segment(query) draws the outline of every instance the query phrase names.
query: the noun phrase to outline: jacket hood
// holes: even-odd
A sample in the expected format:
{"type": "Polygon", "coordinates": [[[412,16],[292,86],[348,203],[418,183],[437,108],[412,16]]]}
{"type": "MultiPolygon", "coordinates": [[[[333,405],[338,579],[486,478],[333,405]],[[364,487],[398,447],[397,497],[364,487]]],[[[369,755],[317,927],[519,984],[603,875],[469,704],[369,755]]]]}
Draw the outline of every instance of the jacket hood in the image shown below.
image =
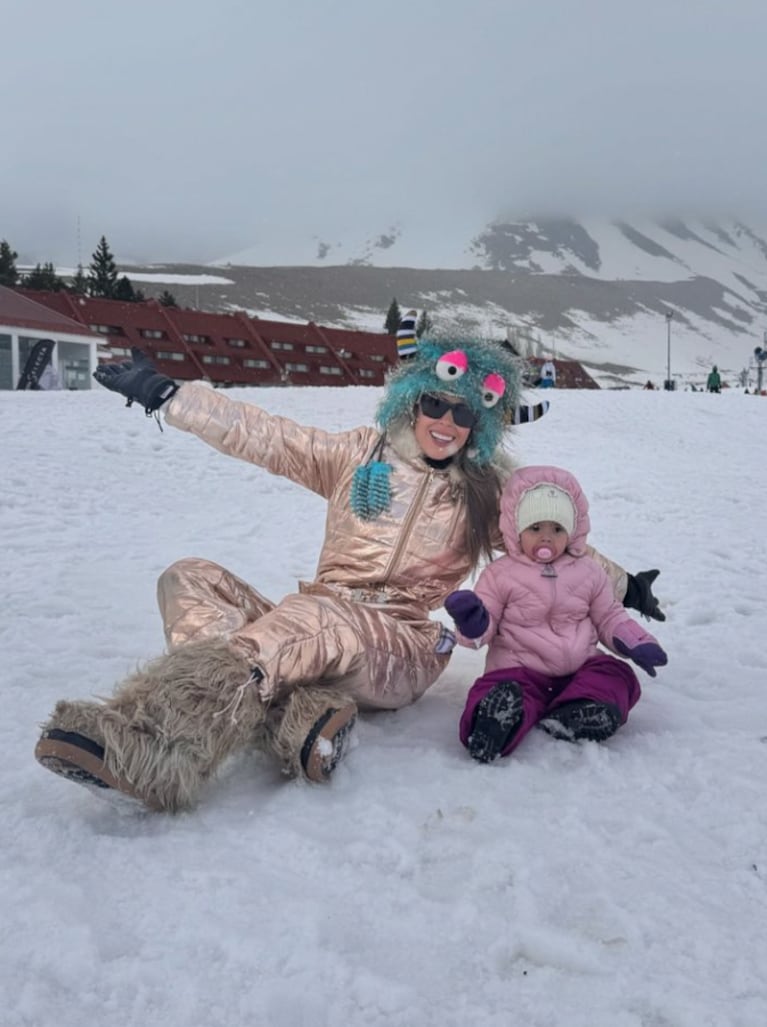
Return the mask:
{"type": "Polygon", "coordinates": [[[574,529],[568,540],[567,552],[577,556],[585,552],[590,525],[588,501],[578,482],[570,472],[554,466],[529,466],[517,470],[511,475],[504,489],[500,504],[500,526],[507,552],[514,555],[521,554],[516,518],[517,509],[522,498],[528,491],[542,484],[552,484],[567,493],[574,506],[576,514],[574,529]]]}

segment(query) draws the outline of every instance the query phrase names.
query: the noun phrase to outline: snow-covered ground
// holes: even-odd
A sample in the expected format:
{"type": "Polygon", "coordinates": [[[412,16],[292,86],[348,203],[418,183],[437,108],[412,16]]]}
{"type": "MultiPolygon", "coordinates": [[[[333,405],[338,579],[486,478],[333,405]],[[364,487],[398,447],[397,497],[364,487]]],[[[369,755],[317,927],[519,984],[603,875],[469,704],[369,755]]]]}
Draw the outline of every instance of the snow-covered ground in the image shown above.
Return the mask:
{"type": "MultiPolygon", "coordinates": [[[[101,694],[164,644],[153,595],[156,576],[172,560],[192,554],[217,560],[276,598],[313,572],[322,530],[323,502],[291,484],[210,450],[191,437],[156,425],[103,389],[90,392],[0,393],[3,463],[0,509],[4,597],[0,636],[3,664],[0,997],[2,1027],[466,1027],[760,1027],[767,1022],[767,816],[763,788],[767,778],[765,464],[766,398],[729,393],[554,392],[550,414],[515,434],[519,461],[557,463],[576,472],[592,501],[593,542],[630,569],[662,568],[656,587],[669,619],[650,626],[670,655],[656,680],[640,674],[644,694],[626,726],[609,743],[572,746],[535,731],[512,758],[485,767],[472,763],[456,739],[465,690],[482,668],[482,654],[459,650],[439,683],[411,709],[361,717],[356,747],[325,789],[283,780],[258,752],[231,761],[195,811],[181,815],[124,814],[39,767],[31,756],[39,727],[58,698],[101,694]]],[[[379,394],[374,388],[232,391],[295,419],[337,429],[369,421],[379,394]]]]}
{"type": "MultiPolygon", "coordinates": [[[[119,273],[128,275],[131,281],[160,285],[223,285],[232,284],[232,280],[219,275],[195,273],[191,274],[183,274],[170,271],[158,266],[156,270],[145,272],[134,272],[129,264],[121,264],[119,273]]],[[[73,277],[77,272],[76,268],[59,265],[55,270],[58,275],[67,278],[73,277]]],[[[31,271],[32,267],[28,265],[19,265],[19,271],[31,271]]]]}

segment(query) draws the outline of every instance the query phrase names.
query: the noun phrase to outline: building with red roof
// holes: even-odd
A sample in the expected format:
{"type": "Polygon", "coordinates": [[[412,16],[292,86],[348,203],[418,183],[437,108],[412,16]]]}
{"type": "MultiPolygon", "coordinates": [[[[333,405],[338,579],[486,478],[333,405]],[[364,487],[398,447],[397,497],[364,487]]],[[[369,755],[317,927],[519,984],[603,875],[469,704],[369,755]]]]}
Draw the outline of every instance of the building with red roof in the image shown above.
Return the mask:
{"type": "MultiPolygon", "coordinates": [[[[178,381],[204,378],[220,386],[233,385],[383,385],[386,370],[397,361],[396,340],[387,334],[322,327],[318,325],[264,320],[239,312],[219,314],[162,305],[156,300],[134,303],[88,297],[66,292],[40,292],[18,289],[13,292],[17,299],[47,310],[63,324],[75,324],[92,339],[97,336],[100,361],[129,360],[131,348],[138,348],[147,354],[159,371],[178,381]]],[[[2,320],[3,302],[0,298],[0,324],[2,320]]]]}
{"type": "Polygon", "coordinates": [[[36,300],[33,293],[26,294],[0,285],[0,389],[14,389],[36,343],[44,339],[52,339],[54,343],[52,365],[55,380],[64,388],[86,389],[92,386],[92,373],[98,363],[98,341],[93,334],[81,321],[36,300]]]}

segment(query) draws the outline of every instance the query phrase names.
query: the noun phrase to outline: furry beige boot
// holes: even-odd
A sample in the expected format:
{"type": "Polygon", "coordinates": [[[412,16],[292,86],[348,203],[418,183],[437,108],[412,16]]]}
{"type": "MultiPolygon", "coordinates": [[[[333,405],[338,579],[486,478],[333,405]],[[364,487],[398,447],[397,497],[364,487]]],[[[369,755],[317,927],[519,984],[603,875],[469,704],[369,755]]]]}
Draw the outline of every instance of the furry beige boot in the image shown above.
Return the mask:
{"type": "Polygon", "coordinates": [[[266,723],[267,748],[278,757],[285,773],[291,776],[304,776],[312,782],[320,783],[328,780],[336,766],[345,755],[357,714],[357,706],[345,693],[322,686],[297,686],[284,701],[272,706],[269,710],[266,723]]]}
{"type": "Polygon", "coordinates": [[[49,769],[83,783],[112,788],[138,798],[151,809],[174,812],[192,806],[203,783],[227,757],[255,740],[264,721],[264,708],[256,687],[256,678],[246,659],[224,641],[220,639],[191,643],[157,659],[121,683],[112,697],[102,702],[58,702],[34,753],[40,762],[49,769]]]}

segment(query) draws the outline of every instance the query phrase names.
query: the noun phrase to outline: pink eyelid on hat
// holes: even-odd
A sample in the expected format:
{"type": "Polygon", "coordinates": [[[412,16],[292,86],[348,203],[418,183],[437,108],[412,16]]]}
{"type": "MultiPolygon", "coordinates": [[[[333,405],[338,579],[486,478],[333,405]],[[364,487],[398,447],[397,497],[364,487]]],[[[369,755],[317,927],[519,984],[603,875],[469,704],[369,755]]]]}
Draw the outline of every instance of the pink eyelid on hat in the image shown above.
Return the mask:
{"type": "Polygon", "coordinates": [[[483,383],[483,388],[497,394],[499,398],[504,395],[506,388],[505,380],[499,375],[495,373],[490,373],[485,379],[483,383]]]}
{"type": "Polygon", "coordinates": [[[460,350],[454,350],[444,354],[439,358],[436,364],[435,369],[436,374],[439,379],[445,381],[462,377],[468,369],[469,365],[468,359],[465,353],[460,350]]]}

